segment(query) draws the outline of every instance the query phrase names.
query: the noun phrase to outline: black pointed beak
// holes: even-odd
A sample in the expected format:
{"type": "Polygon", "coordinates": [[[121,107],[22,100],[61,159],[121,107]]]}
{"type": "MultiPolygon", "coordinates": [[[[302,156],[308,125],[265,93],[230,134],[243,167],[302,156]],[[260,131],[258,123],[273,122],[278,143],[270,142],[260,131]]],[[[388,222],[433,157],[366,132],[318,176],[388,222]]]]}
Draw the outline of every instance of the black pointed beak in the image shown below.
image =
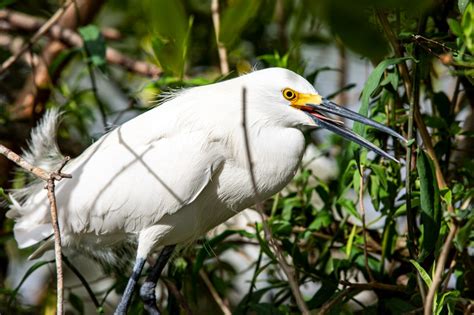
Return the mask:
{"type": "Polygon", "coordinates": [[[344,122],[330,118],[324,114],[332,114],[352,120],[374,128],[393,136],[405,144],[407,143],[407,140],[402,136],[393,130],[383,125],[357,113],[340,106],[323,98],[321,104],[312,104],[308,103],[300,109],[305,111],[313,120],[318,126],[325,128],[339,135],[364,147],[375,152],[380,155],[399,163],[397,159],[354,132],[350,129],[344,126],[344,122]]]}

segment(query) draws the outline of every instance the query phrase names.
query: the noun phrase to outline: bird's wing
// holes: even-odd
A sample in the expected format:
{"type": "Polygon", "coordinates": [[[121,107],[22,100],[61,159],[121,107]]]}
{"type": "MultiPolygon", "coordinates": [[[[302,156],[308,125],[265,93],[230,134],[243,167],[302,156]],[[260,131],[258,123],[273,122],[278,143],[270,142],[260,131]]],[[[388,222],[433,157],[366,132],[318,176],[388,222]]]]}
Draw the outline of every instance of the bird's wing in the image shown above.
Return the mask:
{"type": "Polygon", "coordinates": [[[95,144],[71,169],[73,179],[64,182],[57,194],[59,207],[67,214],[66,223],[75,232],[93,232],[99,234],[113,233],[115,231],[136,232],[159,221],[164,215],[173,214],[194,201],[206,187],[214,175],[223,165],[225,160],[219,141],[210,141],[208,132],[201,131],[189,132],[177,132],[172,135],[165,135],[153,140],[142,141],[131,137],[120,137],[120,128],[104,142],[95,144]]]}

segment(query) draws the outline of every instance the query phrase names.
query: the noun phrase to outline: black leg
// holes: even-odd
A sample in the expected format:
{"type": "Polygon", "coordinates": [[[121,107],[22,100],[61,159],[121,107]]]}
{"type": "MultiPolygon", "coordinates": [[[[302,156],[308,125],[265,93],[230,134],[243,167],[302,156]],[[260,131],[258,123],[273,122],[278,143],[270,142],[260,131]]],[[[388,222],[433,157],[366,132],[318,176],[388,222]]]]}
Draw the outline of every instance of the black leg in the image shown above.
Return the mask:
{"type": "Polygon", "coordinates": [[[151,315],[161,315],[156,305],[156,301],[155,290],[157,282],[176,245],[168,245],[163,248],[155,264],[150,271],[145,281],[141,287],[140,291],[140,295],[143,301],[145,310],[151,315]]]}
{"type": "Polygon", "coordinates": [[[145,263],[145,258],[137,258],[133,270],[131,277],[130,277],[124,292],[121,300],[114,313],[116,315],[126,315],[127,311],[129,305],[136,285],[139,279],[142,270],[145,263]]]}

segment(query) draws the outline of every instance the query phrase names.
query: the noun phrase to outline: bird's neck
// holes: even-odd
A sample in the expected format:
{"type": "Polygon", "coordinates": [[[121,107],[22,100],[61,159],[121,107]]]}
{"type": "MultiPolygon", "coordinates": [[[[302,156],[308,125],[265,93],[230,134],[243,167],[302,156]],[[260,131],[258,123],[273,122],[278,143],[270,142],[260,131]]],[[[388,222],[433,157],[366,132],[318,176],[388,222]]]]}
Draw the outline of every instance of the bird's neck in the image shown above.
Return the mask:
{"type": "MultiPolygon", "coordinates": [[[[234,137],[241,142],[235,146],[240,153],[235,151],[235,155],[239,160],[239,164],[253,176],[259,192],[261,199],[265,199],[271,196],[286,186],[294,176],[300,163],[305,147],[305,142],[303,134],[300,130],[293,128],[277,126],[266,126],[263,128],[251,128],[247,133],[247,141],[243,130],[241,136],[234,137]],[[249,165],[249,157],[251,161],[249,165]]],[[[251,186],[253,185],[251,176],[249,177],[251,186]]]]}

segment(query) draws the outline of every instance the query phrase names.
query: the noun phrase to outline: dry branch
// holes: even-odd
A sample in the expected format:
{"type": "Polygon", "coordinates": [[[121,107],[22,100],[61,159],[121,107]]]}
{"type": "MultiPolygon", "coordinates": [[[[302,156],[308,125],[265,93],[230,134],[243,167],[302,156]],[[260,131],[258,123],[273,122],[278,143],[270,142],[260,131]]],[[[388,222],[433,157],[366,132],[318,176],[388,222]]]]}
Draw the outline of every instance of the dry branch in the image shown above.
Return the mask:
{"type": "Polygon", "coordinates": [[[213,25],[214,25],[215,34],[220,64],[221,73],[224,75],[229,72],[229,67],[227,57],[227,51],[225,45],[221,42],[219,38],[220,30],[220,21],[219,4],[219,0],[212,0],[211,7],[213,25]]]}
{"type": "Polygon", "coordinates": [[[57,279],[57,314],[64,314],[63,310],[64,298],[63,299],[64,288],[62,262],[62,256],[61,239],[59,226],[55,193],[55,181],[59,181],[63,178],[71,178],[71,175],[62,173],[63,168],[69,160],[67,156],[57,171],[49,172],[38,167],[32,165],[17,154],[4,146],[0,144],[0,153],[10,160],[12,161],[22,168],[33,174],[47,183],[45,187],[47,191],[48,198],[50,205],[51,222],[53,227],[54,235],[54,245],[57,279]]]}
{"type": "MultiPolygon", "coordinates": [[[[133,59],[108,46],[106,52],[106,59],[110,64],[114,64],[122,67],[128,71],[141,75],[154,78],[158,77],[162,72],[162,70],[156,66],[147,62],[133,59]]],[[[42,19],[34,17],[21,13],[8,10],[0,10],[0,20],[6,23],[0,25],[0,30],[12,29],[33,32],[41,28],[44,22],[42,19]]],[[[70,47],[83,47],[83,42],[82,37],[76,32],[71,29],[65,28],[57,24],[55,24],[48,28],[42,35],[47,36],[52,39],[60,41],[70,47]]]]}
{"type": "Polygon", "coordinates": [[[212,283],[205,272],[201,269],[199,272],[199,274],[207,287],[209,290],[216,303],[219,307],[224,315],[231,315],[232,313],[230,310],[219,295],[212,283]]]}

